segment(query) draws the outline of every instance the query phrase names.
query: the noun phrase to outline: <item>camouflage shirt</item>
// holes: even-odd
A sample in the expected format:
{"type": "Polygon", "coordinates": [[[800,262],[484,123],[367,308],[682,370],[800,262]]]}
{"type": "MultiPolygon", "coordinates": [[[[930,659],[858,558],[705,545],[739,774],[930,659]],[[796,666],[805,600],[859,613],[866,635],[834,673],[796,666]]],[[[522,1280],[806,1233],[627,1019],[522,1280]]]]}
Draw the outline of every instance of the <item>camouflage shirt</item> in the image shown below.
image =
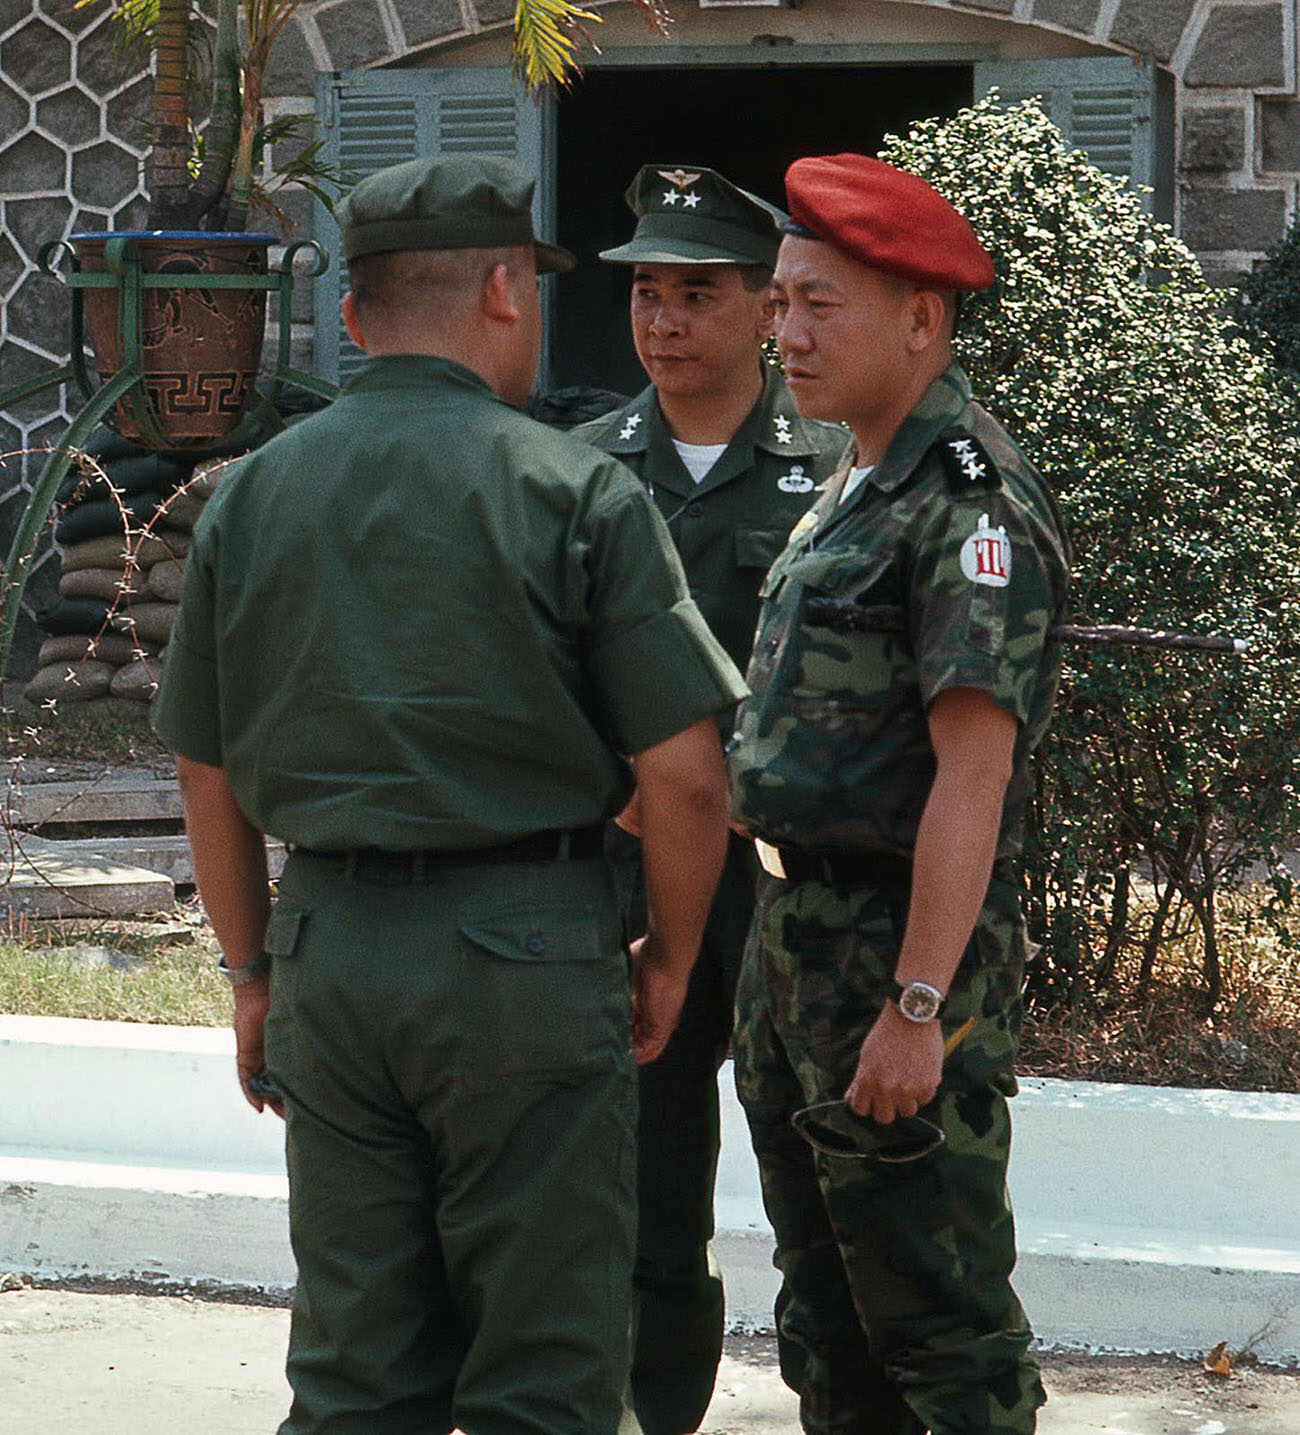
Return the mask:
{"type": "Polygon", "coordinates": [[[840,501],[852,456],[830,480],[768,574],[748,681],[753,695],[741,704],[729,757],[734,817],[766,841],[817,851],[864,850],[910,856],[936,768],[926,718],[929,703],[944,689],[964,686],[984,691],[1020,722],[998,845],[999,856],[1015,852],[1029,787],[1028,758],[1048,725],[1059,673],[1059,652],[1047,629],[1060,619],[1068,582],[1069,541],[1050,492],[1002,428],[972,400],[965,373],[954,365],[933,383],[896,434],[880,464],[842,505],[840,501]]]}

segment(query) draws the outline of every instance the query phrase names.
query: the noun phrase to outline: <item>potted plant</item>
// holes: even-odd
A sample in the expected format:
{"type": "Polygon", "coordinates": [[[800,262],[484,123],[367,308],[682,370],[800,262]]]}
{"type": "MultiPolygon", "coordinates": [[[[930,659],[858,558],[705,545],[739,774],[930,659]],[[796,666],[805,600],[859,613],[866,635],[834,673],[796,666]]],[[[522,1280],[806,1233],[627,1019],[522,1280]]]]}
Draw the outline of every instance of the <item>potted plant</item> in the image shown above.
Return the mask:
{"type": "MultiPolygon", "coordinates": [[[[115,424],[125,437],[152,447],[203,445],[222,438],[241,422],[259,364],[265,321],[265,287],[258,286],[274,236],[245,231],[254,190],[253,169],[268,135],[261,122],[262,85],[272,46],[302,0],[217,0],[208,124],[202,138],[201,163],[195,168],[194,0],[79,0],[79,4],[112,3],[124,37],[137,51],[147,46],[155,61],[151,147],[148,163],[149,229],[134,233],[73,235],[78,267],[87,274],[104,276],[104,287],[88,289],[84,300],[87,335],[103,382],[127,366],[143,370],[144,382],[125,393],[115,408],[115,424]],[[159,287],[144,275],[187,276],[176,287],[159,287]],[[210,287],[193,284],[199,275],[215,279],[210,287]],[[256,276],[243,285],[235,275],[256,276]]],[[[565,82],[578,70],[577,46],[591,41],[583,25],[600,17],[566,0],[518,0],[514,17],[516,70],[533,91],[565,82]]],[[[314,188],[317,180],[332,180],[316,159],[319,141],[300,152],[292,177],[314,188]]],[[[635,0],[651,27],[664,30],[668,17],[659,0],[635,0]]]]}
{"type": "MultiPolygon", "coordinates": [[[[89,399],[41,470],[0,572],[0,672],[5,668],[37,542],[73,459],[111,405],[123,436],[151,447],[199,449],[238,425],[257,365],[264,323],[267,248],[275,236],[244,233],[260,151],[268,141],[284,137],[292,121],[260,126],[262,83],[272,45],[302,0],[217,0],[210,92],[205,105],[194,59],[197,0],[78,0],[78,5],[111,4],[128,47],[153,56],[155,73],[151,147],[147,168],[150,207],[147,231],[73,236],[74,331],[69,364],[0,394],[0,407],[72,379],[89,399]],[[216,346],[185,317],[191,297],[217,332],[243,331],[239,353],[205,354],[216,346]],[[103,386],[93,397],[83,358],[80,313],[83,306],[103,386]],[[204,408],[215,394],[215,426],[198,428],[187,408],[204,408]],[[207,109],[208,123],[200,147],[195,144],[197,109],[207,109]],[[159,286],[171,274],[179,283],[159,286]]],[[[578,47],[591,41],[583,25],[600,17],[566,0],[518,0],[514,18],[515,68],[531,90],[564,83],[578,70],[578,47]]],[[[298,182],[329,202],[325,187],[341,182],[317,160],[321,144],[309,142],[279,178],[298,182]]],[[[287,327],[282,326],[280,366],[297,385],[327,396],[328,386],[288,369],[287,327]]],[[[668,15],[659,0],[634,0],[653,29],[664,30],[668,15]]],[[[52,254],[64,241],[48,246],[41,265],[53,273],[52,254]]],[[[287,284],[279,286],[282,311],[286,308],[287,284]]]]}
{"type": "MultiPolygon", "coordinates": [[[[277,236],[246,231],[255,166],[268,139],[280,137],[260,120],[263,80],[272,45],[302,0],[217,0],[206,127],[198,144],[194,0],[106,0],[113,5],[127,53],[152,52],[155,67],[151,148],[147,163],[148,228],[144,231],[73,235],[71,242],[81,274],[105,276],[84,295],[85,327],[101,379],[107,382],[126,365],[142,370],[144,384],[125,393],[115,408],[115,424],[125,437],[152,447],[203,445],[224,437],[241,422],[259,364],[265,321],[267,251],[277,236]],[[152,275],[176,275],[180,283],[161,288],[152,275]],[[212,285],[196,286],[196,276],[212,277],[212,285]]],[[[319,144],[307,145],[283,178],[293,178],[314,188],[333,179],[316,160],[319,144]]]]}

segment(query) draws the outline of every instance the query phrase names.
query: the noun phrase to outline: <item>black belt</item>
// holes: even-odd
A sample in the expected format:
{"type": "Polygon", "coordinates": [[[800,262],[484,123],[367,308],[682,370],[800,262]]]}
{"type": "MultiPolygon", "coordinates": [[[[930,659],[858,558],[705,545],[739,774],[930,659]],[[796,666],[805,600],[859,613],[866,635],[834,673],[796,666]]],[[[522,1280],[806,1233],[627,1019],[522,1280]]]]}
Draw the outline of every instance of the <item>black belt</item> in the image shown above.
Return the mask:
{"type": "Polygon", "coordinates": [[[355,880],[383,883],[412,883],[426,881],[449,867],[506,863],[536,863],[597,858],[603,855],[604,829],[602,823],[579,829],[536,833],[509,843],[480,849],[420,849],[394,850],[372,847],[325,851],[298,846],[293,849],[296,853],[337,866],[344,875],[355,880]]]}
{"type": "Polygon", "coordinates": [[[814,881],[830,885],[872,884],[910,886],[913,866],[911,858],[879,852],[844,852],[829,854],[782,847],[777,849],[786,880],[792,882],[814,881]]]}

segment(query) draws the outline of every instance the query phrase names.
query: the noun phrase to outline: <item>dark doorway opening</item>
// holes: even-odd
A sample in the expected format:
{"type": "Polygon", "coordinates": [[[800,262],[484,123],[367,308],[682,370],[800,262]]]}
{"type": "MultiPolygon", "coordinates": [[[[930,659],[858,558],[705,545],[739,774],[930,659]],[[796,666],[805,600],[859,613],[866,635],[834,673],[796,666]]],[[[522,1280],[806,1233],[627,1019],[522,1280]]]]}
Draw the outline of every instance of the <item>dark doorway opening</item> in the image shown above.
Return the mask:
{"type": "Polygon", "coordinates": [[[635,221],[621,197],[636,170],[645,162],[709,166],[772,202],[783,204],[783,174],[790,161],[802,155],[848,151],[876,153],[886,133],[903,132],[917,118],[952,115],[973,100],[973,75],[971,66],[823,66],[790,68],[592,69],[557,105],[557,201],[559,242],[578,254],[579,269],[558,279],[553,312],[551,382],[555,387],[582,384],[635,393],[645,382],[629,337],[626,310],[630,276],[626,267],[599,262],[597,253],[629,238],[635,221]]]}

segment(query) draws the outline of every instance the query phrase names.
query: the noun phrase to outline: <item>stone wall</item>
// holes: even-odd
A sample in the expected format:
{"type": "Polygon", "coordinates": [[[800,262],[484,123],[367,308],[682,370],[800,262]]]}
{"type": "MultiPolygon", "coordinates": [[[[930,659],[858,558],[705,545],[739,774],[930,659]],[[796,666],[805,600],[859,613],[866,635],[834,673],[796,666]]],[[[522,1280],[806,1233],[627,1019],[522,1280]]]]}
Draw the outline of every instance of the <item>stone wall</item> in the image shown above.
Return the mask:
{"type": "MultiPolygon", "coordinates": [[[[67,305],[58,284],[35,271],[40,246],[77,230],[140,228],[146,215],[142,168],[148,133],[150,86],[147,76],[132,75],[112,45],[106,5],[74,9],[74,0],[0,0],[0,309],[0,389],[13,386],[67,361],[67,305]]],[[[42,449],[60,439],[70,410],[57,389],[40,394],[0,416],[0,553],[7,550],[32,475],[39,471],[42,449]]],[[[53,594],[58,575],[47,543],[29,588],[16,643],[14,669],[21,674],[31,671],[38,638],[29,613],[53,594]]]]}
{"type": "MultiPolygon", "coordinates": [[[[944,40],[942,12],[1058,32],[1093,45],[1152,58],[1178,80],[1178,228],[1216,282],[1231,282],[1283,233],[1296,208],[1300,174],[1300,100],[1297,96],[1297,0],[927,0],[927,30],[938,44],[944,40]]],[[[0,344],[0,388],[15,384],[66,355],[66,300],[55,282],[34,270],[40,244],[81,228],[137,228],[144,219],[141,165],[147,137],[148,78],[127,74],[109,39],[107,5],[74,9],[74,0],[0,0],[0,344]]],[[[460,47],[482,32],[503,34],[514,0],[306,0],[277,44],[267,82],[273,112],[311,111],[317,72],[434,61],[443,47],[460,47]]],[[[0,454],[16,455],[0,466],[0,545],[7,546],[35,461],[22,455],[59,438],[69,410],[45,394],[0,417],[0,454]]],[[[709,11],[709,24],[725,24],[738,36],[755,22],[799,39],[831,11],[852,15],[835,1],[805,0],[800,10],[709,11]]],[[[678,40],[705,33],[695,0],[671,0],[678,40]]],[[[310,225],[310,202],[301,192],[279,201],[300,238],[310,225]]],[[[53,592],[48,552],[33,579],[27,611],[53,592]]],[[[24,617],[15,669],[29,672],[38,638],[24,617]]],[[[304,326],[310,314],[303,284],[295,316],[304,326]]],[[[613,15],[627,5],[592,0],[613,15]]],[[[897,10],[918,8],[896,0],[897,10]]]]}

